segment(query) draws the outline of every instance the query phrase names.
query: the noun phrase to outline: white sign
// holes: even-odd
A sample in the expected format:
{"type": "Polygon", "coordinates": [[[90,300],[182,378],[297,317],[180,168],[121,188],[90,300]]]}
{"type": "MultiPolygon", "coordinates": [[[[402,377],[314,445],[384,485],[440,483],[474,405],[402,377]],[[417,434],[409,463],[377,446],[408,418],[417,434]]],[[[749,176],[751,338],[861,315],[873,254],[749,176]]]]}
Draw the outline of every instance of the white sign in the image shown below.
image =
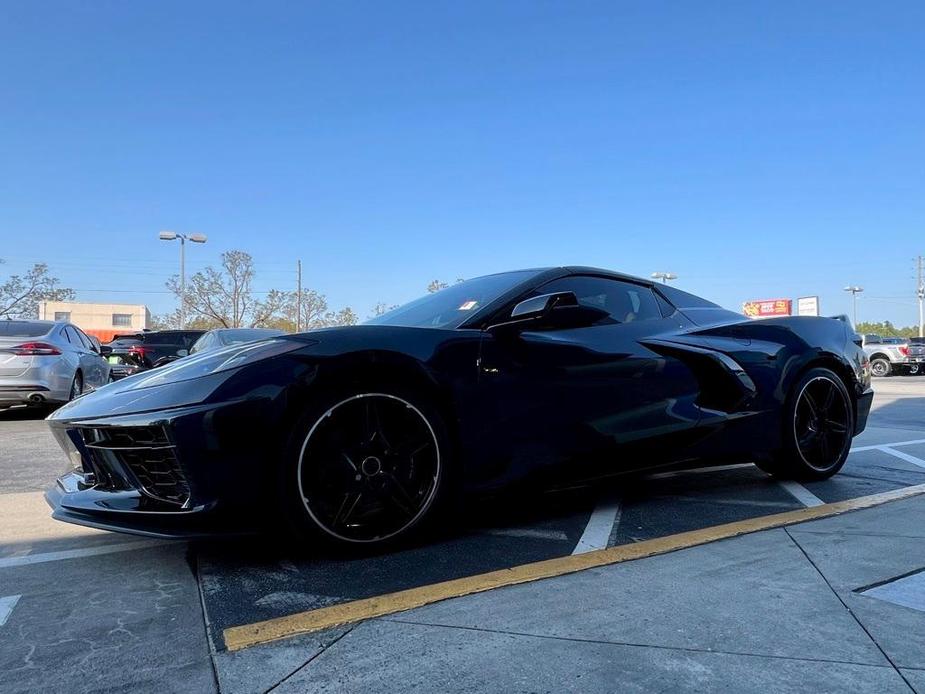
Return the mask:
{"type": "Polygon", "coordinates": [[[797,299],[797,315],[804,316],[819,316],[819,301],[818,296],[813,296],[809,297],[802,297],[797,299]]]}

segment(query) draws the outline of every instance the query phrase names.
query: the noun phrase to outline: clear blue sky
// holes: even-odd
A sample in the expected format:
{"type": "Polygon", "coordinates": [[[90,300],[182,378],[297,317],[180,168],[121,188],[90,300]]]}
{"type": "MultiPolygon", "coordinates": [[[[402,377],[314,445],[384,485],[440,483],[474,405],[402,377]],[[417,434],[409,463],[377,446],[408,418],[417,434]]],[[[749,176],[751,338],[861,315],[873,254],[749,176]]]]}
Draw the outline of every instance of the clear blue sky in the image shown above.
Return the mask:
{"type": "Polygon", "coordinates": [[[187,249],[190,271],[217,261],[222,250],[244,248],[256,258],[259,289],[295,286],[295,259],[303,259],[305,285],[326,293],[333,308],[350,305],[364,318],[378,299],[394,304],[417,296],[434,277],[449,280],[511,268],[570,263],[594,264],[642,275],[665,269],[680,275],[679,286],[738,309],[743,300],[820,294],[824,314],[848,311],[847,283],[866,286],[859,317],[915,323],[913,256],[925,252],[925,4],[852,2],[429,2],[215,2],[6,2],[0,11],[0,253],[0,276],[42,260],[83,299],[145,302],[157,313],[174,307],[162,283],[176,269],[178,247],[156,240],[161,228],[206,233],[210,242],[187,249]]]}

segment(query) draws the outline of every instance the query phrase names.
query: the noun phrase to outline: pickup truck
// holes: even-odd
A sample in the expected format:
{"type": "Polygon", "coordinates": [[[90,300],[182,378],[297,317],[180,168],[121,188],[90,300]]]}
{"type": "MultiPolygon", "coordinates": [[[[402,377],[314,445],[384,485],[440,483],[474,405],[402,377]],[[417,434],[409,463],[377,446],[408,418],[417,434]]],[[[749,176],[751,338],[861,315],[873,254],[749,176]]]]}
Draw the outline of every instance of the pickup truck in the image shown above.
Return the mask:
{"type": "Polygon", "coordinates": [[[908,358],[911,366],[915,366],[915,371],[910,372],[920,374],[925,373],[925,337],[913,337],[909,339],[908,349],[909,348],[908,358]]]}
{"type": "Polygon", "coordinates": [[[863,348],[870,360],[872,376],[884,377],[900,373],[917,374],[925,365],[925,355],[910,356],[910,344],[905,341],[897,342],[891,339],[886,339],[878,335],[866,334],[863,338],[863,348]]]}

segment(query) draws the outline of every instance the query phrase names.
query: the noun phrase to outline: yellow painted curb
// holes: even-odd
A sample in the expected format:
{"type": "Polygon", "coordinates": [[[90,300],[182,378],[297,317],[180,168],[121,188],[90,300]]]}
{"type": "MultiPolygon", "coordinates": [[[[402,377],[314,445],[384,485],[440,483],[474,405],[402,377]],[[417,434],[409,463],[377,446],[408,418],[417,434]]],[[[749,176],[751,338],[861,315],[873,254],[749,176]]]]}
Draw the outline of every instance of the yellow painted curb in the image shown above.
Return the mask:
{"type": "Polygon", "coordinates": [[[441,601],[507,586],[531,582],[607,565],[649,557],[749,533],[826,517],[863,509],[925,493],[925,484],[859,498],[739,521],[621,546],[551,559],[339,604],[255,623],[224,629],[224,639],[228,651],[235,651],[259,644],[396,613],[441,601]]]}

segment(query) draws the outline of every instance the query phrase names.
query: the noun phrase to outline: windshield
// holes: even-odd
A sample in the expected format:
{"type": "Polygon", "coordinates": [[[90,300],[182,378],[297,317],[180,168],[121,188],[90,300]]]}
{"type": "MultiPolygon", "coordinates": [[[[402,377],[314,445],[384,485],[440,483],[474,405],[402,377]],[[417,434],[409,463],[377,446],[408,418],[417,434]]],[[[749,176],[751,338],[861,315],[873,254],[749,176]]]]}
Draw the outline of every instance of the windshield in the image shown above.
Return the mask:
{"type": "Polygon", "coordinates": [[[391,325],[396,326],[441,328],[454,327],[483,307],[540,272],[536,270],[525,270],[490,275],[458,283],[434,293],[424,296],[367,321],[371,325],[391,325]]]}
{"type": "Polygon", "coordinates": [[[37,337],[46,335],[52,329],[53,324],[48,322],[32,321],[4,320],[0,320],[0,337],[37,337]]]}
{"type": "Polygon", "coordinates": [[[219,340],[223,345],[230,345],[245,342],[253,341],[269,337],[273,337],[285,334],[283,330],[269,329],[246,329],[233,329],[220,331],[218,334],[219,340]]]}

